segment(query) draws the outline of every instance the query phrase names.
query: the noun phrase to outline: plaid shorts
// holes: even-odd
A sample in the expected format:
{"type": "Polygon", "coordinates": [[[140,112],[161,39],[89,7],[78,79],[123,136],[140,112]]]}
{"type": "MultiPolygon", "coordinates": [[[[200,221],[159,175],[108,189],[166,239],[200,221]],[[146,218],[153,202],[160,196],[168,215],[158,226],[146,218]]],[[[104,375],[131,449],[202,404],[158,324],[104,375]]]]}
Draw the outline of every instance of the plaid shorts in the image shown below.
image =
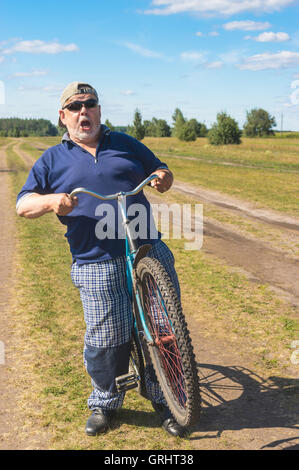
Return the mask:
{"type": "MultiPolygon", "coordinates": [[[[85,264],[80,266],[76,263],[72,264],[71,275],[73,283],[79,290],[83,308],[86,326],[84,352],[84,364],[91,378],[93,389],[88,401],[88,408],[114,409],[121,407],[124,397],[124,393],[118,393],[115,389],[115,377],[127,372],[129,357],[129,350],[128,345],[131,338],[133,324],[132,305],[127,285],[126,258],[125,256],[96,263],[85,264]]],[[[174,266],[174,257],[172,253],[164,242],[160,241],[153,245],[147,255],[159,260],[167,271],[180,297],[180,291],[178,279],[174,266]]],[[[159,385],[151,372],[151,364],[145,370],[148,398],[156,403],[166,403],[159,385]]]]}
{"type": "MultiPolygon", "coordinates": [[[[72,266],[71,275],[73,283],[79,290],[84,312],[84,317],[86,325],[85,343],[97,347],[112,347],[129,342],[132,330],[132,305],[127,287],[126,264],[125,256],[112,259],[107,260],[97,263],[85,264],[80,266],[75,262],[72,266]]],[[[172,253],[164,242],[160,241],[155,243],[149,252],[148,256],[158,259],[166,270],[179,294],[180,292],[179,284],[176,272],[174,268],[174,257],[172,253]]]]}

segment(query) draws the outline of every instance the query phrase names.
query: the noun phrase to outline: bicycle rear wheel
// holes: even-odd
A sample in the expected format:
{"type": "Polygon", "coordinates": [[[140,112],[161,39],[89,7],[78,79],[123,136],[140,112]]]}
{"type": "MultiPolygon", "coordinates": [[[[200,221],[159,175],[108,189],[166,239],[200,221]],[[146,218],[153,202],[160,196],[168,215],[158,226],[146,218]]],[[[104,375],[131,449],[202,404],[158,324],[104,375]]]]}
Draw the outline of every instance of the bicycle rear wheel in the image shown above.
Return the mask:
{"type": "Polygon", "coordinates": [[[167,273],[159,261],[151,258],[146,257],[141,259],[137,265],[137,283],[147,326],[153,339],[152,344],[148,344],[148,348],[156,374],[166,401],[176,421],[183,426],[188,426],[196,423],[199,417],[200,409],[200,394],[196,363],[190,336],[178,297],[167,273]]]}

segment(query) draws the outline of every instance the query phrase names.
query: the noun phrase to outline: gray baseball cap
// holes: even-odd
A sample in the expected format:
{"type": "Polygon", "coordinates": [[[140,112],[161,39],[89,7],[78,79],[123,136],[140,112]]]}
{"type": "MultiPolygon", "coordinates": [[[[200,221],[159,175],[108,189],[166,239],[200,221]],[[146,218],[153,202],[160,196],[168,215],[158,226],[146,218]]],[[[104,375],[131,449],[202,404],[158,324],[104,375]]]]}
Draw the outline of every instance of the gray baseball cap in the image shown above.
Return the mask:
{"type": "Polygon", "coordinates": [[[73,96],[77,94],[90,94],[95,95],[98,101],[98,95],[95,89],[90,85],[88,83],[75,81],[67,85],[67,86],[64,90],[61,96],[60,101],[62,110],[67,100],[73,96]]]}

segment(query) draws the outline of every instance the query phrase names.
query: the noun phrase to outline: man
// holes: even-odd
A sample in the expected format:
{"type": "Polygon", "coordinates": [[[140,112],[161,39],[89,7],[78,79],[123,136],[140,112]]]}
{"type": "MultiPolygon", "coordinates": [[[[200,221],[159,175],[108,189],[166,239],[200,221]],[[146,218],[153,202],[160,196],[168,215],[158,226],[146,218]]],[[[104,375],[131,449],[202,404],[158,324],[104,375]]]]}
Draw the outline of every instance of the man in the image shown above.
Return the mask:
{"type": "MultiPolygon", "coordinates": [[[[108,194],[131,190],[153,172],[160,177],[151,184],[158,191],[163,193],[171,187],[173,180],[172,173],[150,150],[137,140],[125,134],[110,131],[106,126],[101,125],[101,111],[96,90],[85,82],[72,82],[62,91],[59,124],[67,129],[60,144],[46,150],[30,171],[27,181],[17,197],[17,214],[27,218],[36,218],[50,212],[55,212],[61,222],[67,226],[66,236],[68,240],[73,261],[71,273],[73,283],[79,290],[83,306],[86,329],[84,344],[84,363],[91,378],[93,389],[88,401],[88,406],[92,413],[87,421],[85,430],[88,435],[96,435],[107,430],[113,411],[122,406],[125,393],[118,393],[115,386],[115,377],[127,373],[132,325],[131,303],[126,285],[125,256],[125,241],[119,236],[120,228],[115,220],[116,237],[98,239],[96,227],[99,220],[99,200],[86,195],[71,199],[69,195],[75,187],[85,187],[92,191],[108,194]]],[[[167,406],[151,365],[146,366],[147,393],[162,421],[163,428],[172,435],[182,436],[185,430],[175,422],[167,406]]],[[[179,287],[174,265],[174,256],[160,239],[152,240],[148,232],[147,239],[139,240],[139,244],[151,242],[153,246],[148,255],[159,259],[172,279],[179,293],[179,287]]],[[[138,195],[129,198],[128,205],[135,203],[142,204],[147,212],[147,223],[150,219],[150,205],[141,191],[138,195]]],[[[117,214],[117,201],[111,201],[111,205],[117,214]]]]}

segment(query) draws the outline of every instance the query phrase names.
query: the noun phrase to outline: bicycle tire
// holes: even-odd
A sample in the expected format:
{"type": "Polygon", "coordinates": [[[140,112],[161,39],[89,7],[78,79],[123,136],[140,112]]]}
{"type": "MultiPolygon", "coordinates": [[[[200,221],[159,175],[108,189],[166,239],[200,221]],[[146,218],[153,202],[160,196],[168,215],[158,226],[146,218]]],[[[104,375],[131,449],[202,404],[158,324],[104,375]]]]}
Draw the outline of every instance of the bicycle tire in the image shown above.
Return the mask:
{"type": "Polygon", "coordinates": [[[146,386],[145,381],[145,371],[144,360],[142,351],[139,340],[137,336],[137,333],[135,329],[133,329],[131,340],[131,347],[129,365],[129,372],[137,374],[140,378],[138,382],[137,391],[139,394],[145,398],[147,398],[146,386]]]}
{"type": "Polygon", "coordinates": [[[190,336],[180,302],[174,287],[167,273],[159,261],[153,258],[145,257],[138,262],[136,269],[138,290],[140,295],[146,323],[153,339],[153,343],[148,343],[148,350],[160,385],[169,408],[177,422],[183,426],[193,425],[198,422],[201,402],[196,363],[190,336]]]}

